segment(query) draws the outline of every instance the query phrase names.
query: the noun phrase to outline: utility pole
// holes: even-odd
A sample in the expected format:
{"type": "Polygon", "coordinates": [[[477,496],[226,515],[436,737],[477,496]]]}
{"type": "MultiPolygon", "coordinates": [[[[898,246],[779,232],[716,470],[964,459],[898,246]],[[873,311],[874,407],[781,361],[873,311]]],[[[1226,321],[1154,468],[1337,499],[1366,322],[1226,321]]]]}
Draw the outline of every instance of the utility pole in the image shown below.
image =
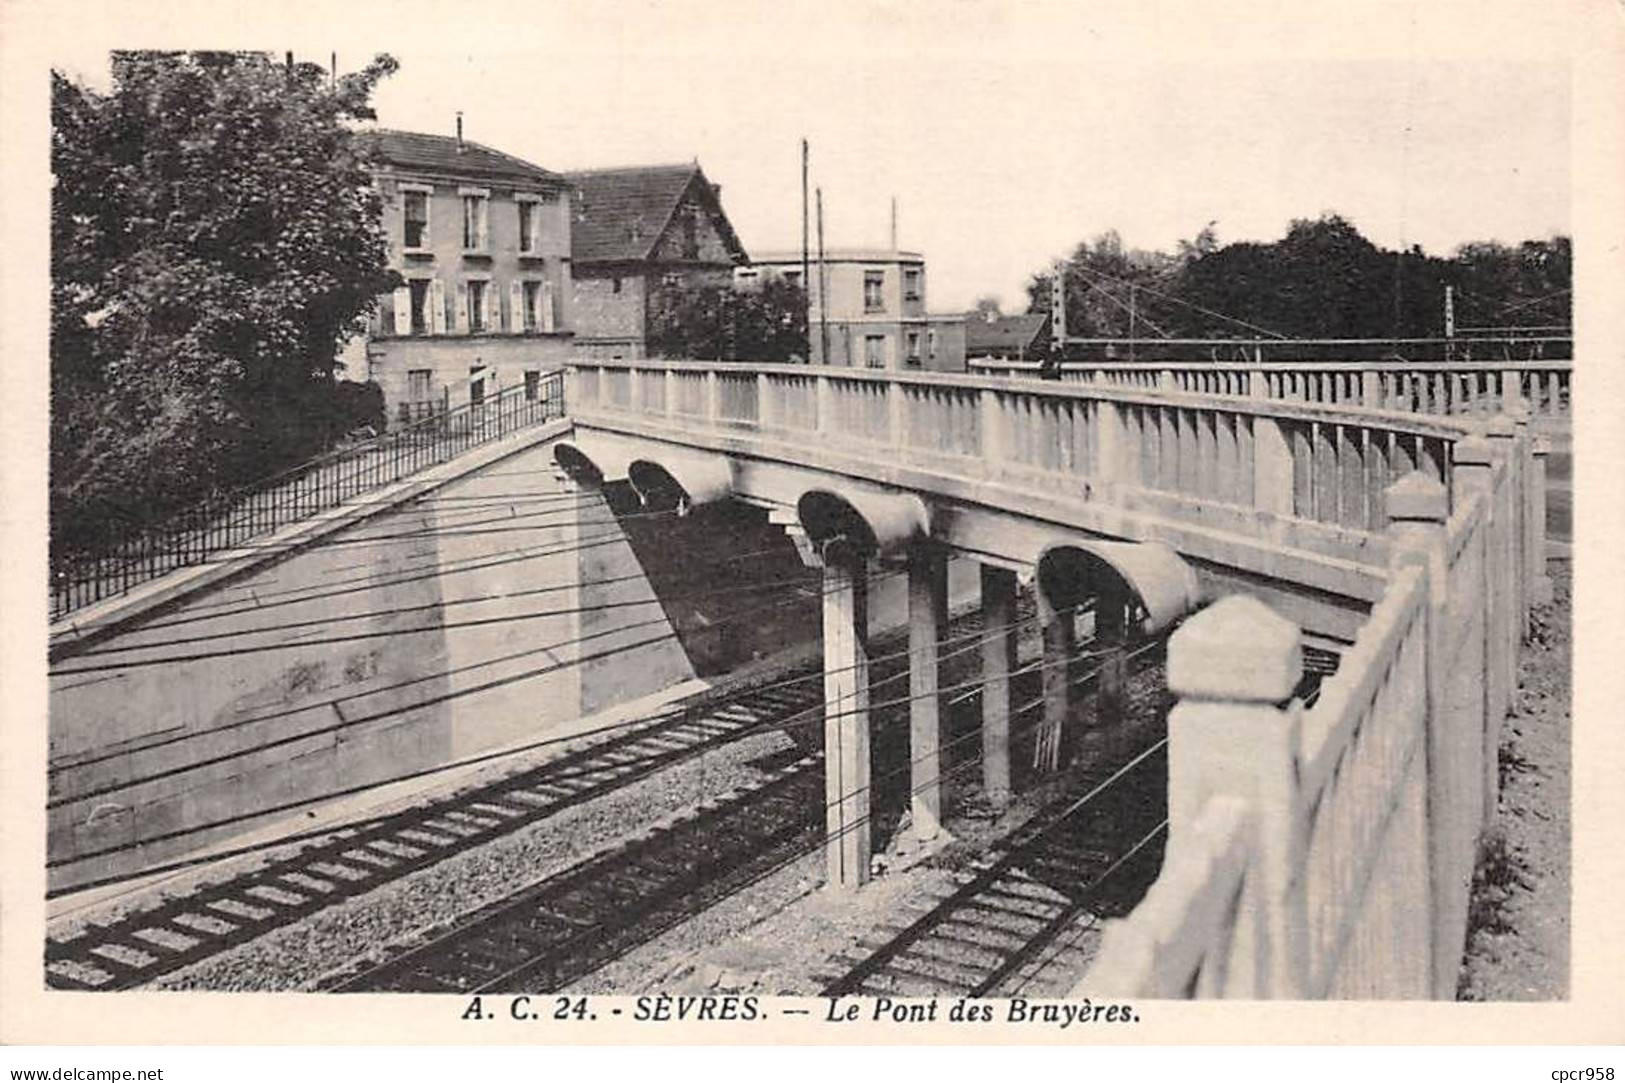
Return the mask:
{"type": "Polygon", "coordinates": [[[1063,357],[1066,332],[1065,262],[1057,259],[1052,270],[1051,293],[1051,351],[1057,365],[1063,357]]]}
{"type": "Polygon", "coordinates": [[[809,172],[809,149],[808,140],[804,137],[801,142],[802,235],[802,269],[801,280],[804,296],[804,324],[806,331],[806,362],[811,363],[811,288],[809,242],[809,201],[808,194],[809,172]]]}
{"type": "Polygon", "coordinates": [[[1444,332],[1446,339],[1446,361],[1453,360],[1453,340],[1455,333],[1455,323],[1453,286],[1446,284],[1444,295],[1444,332]]]}
{"type": "Polygon", "coordinates": [[[826,365],[830,364],[828,334],[827,307],[827,289],[824,236],[824,223],[821,186],[816,192],[819,297],[820,353],[822,363],[826,365]]]}
{"type": "Polygon", "coordinates": [[[1136,339],[1137,329],[1136,306],[1136,286],[1132,281],[1129,285],[1129,339],[1130,359],[1132,364],[1136,359],[1136,339]]]}

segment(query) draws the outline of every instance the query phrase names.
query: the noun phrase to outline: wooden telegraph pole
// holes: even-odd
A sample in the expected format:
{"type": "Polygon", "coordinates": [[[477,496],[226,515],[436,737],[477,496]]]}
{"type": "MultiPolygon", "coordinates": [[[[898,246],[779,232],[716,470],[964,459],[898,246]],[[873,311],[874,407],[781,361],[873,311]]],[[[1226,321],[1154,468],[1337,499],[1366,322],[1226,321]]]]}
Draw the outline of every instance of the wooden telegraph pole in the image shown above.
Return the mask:
{"type": "Polygon", "coordinates": [[[821,358],[822,364],[830,364],[828,349],[827,290],[824,237],[824,224],[821,186],[816,191],[817,234],[819,293],[819,313],[821,358]]]}
{"type": "Polygon", "coordinates": [[[806,331],[806,362],[811,363],[811,288],[809,242],[809,141],[804,137],[801,142],[802,237],[802,268],[801,281],[804,297],[804,324],[806,331]]]}

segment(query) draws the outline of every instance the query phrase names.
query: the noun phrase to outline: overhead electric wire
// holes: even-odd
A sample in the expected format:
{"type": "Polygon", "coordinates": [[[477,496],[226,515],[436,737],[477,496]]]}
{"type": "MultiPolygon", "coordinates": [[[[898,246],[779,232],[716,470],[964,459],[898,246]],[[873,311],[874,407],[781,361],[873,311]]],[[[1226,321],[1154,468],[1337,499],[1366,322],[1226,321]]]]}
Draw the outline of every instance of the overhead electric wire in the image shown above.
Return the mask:
{"type": "MultiPolygon", "coordinates": [[[[619,583],[648,581],[647,573],[641,571],[620,576],[578,580],[519,590],[440,600],[418,604],[360,611],[259,626],[83,650],[73,655],[76,659],[196,643],[215,642],[320,626],[326,627],[343,622],[395,617],[410,613],[441,612],[455,606],[481,604],[573,590],[583,591],[619,583]]],[[[626,600],[598,603],[596,608],[613,608],[664,600],[675,601],[703,595],[707,592],[669,594],[645,600],[626,600]]],[[[508,615],[516,619],[527,619],[592,611],[592,606],[508,615]]],[[[805,575],[762,581],[766,586],[789,585],[812,581],[805,575]]],[[[749,585],[710,588],[712,593],[726,594],[751,589],[749,585]]],[[[292,648],[324,642],[318,639],[299,639],[277,646],[292,648]]],[[[704,579],[713,570],[708,569],[682,578],[686,581],[704,579]]],[[[433,628],[418,629],[389,629],[379,634],[399,631],[408,634],[433,628]]],[[[456,622],[437,625],[447,628],[464,626],[456,622]]],[[[777,550],[761,550],[751,555],[763,555],[777,550]]],[[[670,588],[670,581],[661,584],[670,588]]]]}
{"type": "MultiPolygon", "coordinates": [[[[478,755],[453,763],[414,771],[376,782],[361,784],[313,797],[146,839],[139,842],[47,863],[47,867],[57,867],[151,843],[294,809],[322,801],[335,799],[430,775],[443,773],[551,745],[568,743],[642,724],[651,727],[668,718],[678,718],[689,712],[702,715],[717,704],[703,703],[692,708],[682,706],[651,716],[615,723],[570,735],[544,739],[516,748],[478,755]]],[[[47,897],[52,898],[237,857],[313,838],[327,838],[376,826],[399,814],[395,812],[286,835],[226,851],[184,859],[164,865],[47,891],[47,897]]],[[[1012,709],[1010,717],[1013,722],[1044,702],[1042,695],[1012,709]]],[[[938,755],[963,742],[981,736],[974,730],[938,746],[938,755]]],[[[974,759],[939,771],[937,779],[950,777],[980,762],[974,759]]],[[[764,721],[747,727],[744,735],[781,728],[776,721],[764,721]]],[[[1098,668],[1069,682],[1070,687],[1079,686],[1098,674],[1098,668]]],[[[702,745],[680,759],[701,758],[709,751],[709,745],[702,745]]],[[[1157,644],[1153,642],[1128,653],[1125,661],[1139,656],[1157,644]]],[[[826,837],[832,839],[860,825],[849,825],[826,837]]],[[[904,770],[900,769],[881,775],[882,779],[889,779],[904,770]]],[[[1025,732],[1024,728],[1012,725],[1012,736],[1025,732]]],[[[802,857],[800,852],[775,868],[802,857]]],[[[911,794],[932,783],[928,782],[911,790],[911,794]]],[[[910,761],[910,765],[924,761],[921,757],[910,761]]],[[[951,702],[951,706],[964,701],[963,697],[951,702]]],[[[740,695],[746,695],[761,689],[750,689],[740,695]]],[[[871,817],[864,817],[861,824],[866,825],[871,817]]],[[[826,804],[826,810],[840,803],[826,804]]],[[[1036,728],[1040,720],[1027,728],[1036,728]]]]}
{"type": "MultiPolygon", "coordinates": [[[[694,593],[669,595],[665,600],[657,594],[648,598],[594,603],[580,606],[530,611],[496,616],[437,622],[416,627],[375,629],[185,654],[176,654],[86,665],[52,671],[49,676],[64,676],[204,661],[220,658],[321,646],[339,645],[373,639],[435,633],[472,628],[503,625],[640,606],[663,605],[667,602],[758,591],[806,584],[805,576],[730,587],[712,587],[694,593]]],[[[187,643],[242,639],[260,633],[257,629],[243,632],[227,632],[80,652],[74,659],[149,650],[187,643]]],[[[319,620],[301,623],[307,626],[324,625],[332,622],[319,620]]],[[[415,607],[414,612],[438,607],[430,606],[415,607]]]]}
{"type": "MultiPolygon", "coordinates": [[[[222,733],[293,714],[330,708],[339,716],[340,722],[283,736],[201,760],[192,761],[134,779],[117,781],[95,790],[57,799],[47,807],[77,802],[184,773],[314,737],[405,714],[428,707],[538,677],[590,661],[596,661],[679,637],[674,629],[657,636],[488,681],[472,687],[434,695],[405,706],[347,719],[340,707],[342,703],[433,680],[441,680],[455,674],[541,653],[551,654],[557,649],[670,622],[664,614],[657,618],[627,624],[485,660],[396,683],[392,685],[233,722],[143,746],[143,750],[160,747],[179,740],[213,738],[222,733]]],[[[772,610],[804,604],[805,598],[792,598],[740,611],[712,626],[742,621],[772,610]]],[[[131,755],[127,749],[118,755],[131,755]]]]}
{"type": "Polygon", "coordinates": [[[1143,283],[1135,283],[1089,267],[1067,264],[1068,268],[1074,269],[1124,285],[1130,285],[1166,299],[1173,302],[1214,317],[1225,320],[1280,340],[1289,340],[1289,336],[1214,310],[1164,292],[1143,283]]]}

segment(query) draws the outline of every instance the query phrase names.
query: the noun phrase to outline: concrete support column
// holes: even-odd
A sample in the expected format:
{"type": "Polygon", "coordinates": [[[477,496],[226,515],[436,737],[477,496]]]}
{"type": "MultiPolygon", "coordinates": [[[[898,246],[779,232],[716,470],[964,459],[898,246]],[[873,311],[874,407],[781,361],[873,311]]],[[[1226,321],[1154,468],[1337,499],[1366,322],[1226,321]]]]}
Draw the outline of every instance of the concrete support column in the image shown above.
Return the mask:
{"type": "Polygon", "coordinates": [[[1360,373],[1360,382],[1361,404],[1364,408],[1379,409],[1383,407],[1382,382],[1382,373],[1371,370],[1365,370],[1360,373]]]}
{"type": "Polygon", "coordinates": [[[1450,639],[1449,557],[1446,551],[1447,494],[1443,484],[1414,471],[1388,488],[1385,495],[1392,569],[1420,566],[1425,571],[1428,602],[1424,672],[1426,687],[1426,838],[1430,901],[1430,989],[1435,1000],[1452,998],[1465,945],[1467,910],[1482,808],[1481,777],[1480,715],[1452,686],[1453,674],[1446,661],[1450,639]]]}
{"type": "Polygon", "coordinates": [[[1071,673],[1073,656],[1077,653],[1074,619],[1075,610],[1054,610],[1041,589],[1036,591],[1043,644],[1042,671],[1043,719],[1035,749],[1034,767],[1042,771],[1055,770],[1068,759],[1073,738],[1067,731],[1067,721],[1072,707],[1071,673]]]}
{"type": "Polygon", "coordinates": [[[1551,439],[1545,436],[1536,436],[1533,441],[1530,478],[1530,495],[1531,543],[1529,557],[1529,569],[1531,577],[1532,600],[1534,604],[1547,604],[1552,601],[1553,593],[1552,583],[1547,571],[1547,536],[1546,532],[1547,482],[1547,460],[1552,448],[1551,439]]]}
{"type": "Polygon", "coordinates": [[[1516,655],[1516,645],[1522,638],[1527,625],[1529,592],[1525,583],[1527,567],[1524,549],[1527,541],[1525,520],[1527,511],[1526,489],[1525,437],[1527,433],[1527,415],[1523,416],[1520,423],[1520,411],[1504,412],[1491,419],[1485,432],[1501,457],[1509,476],[1506,491],[1507,521],[1510,525],[1511,581],[1514,585],[1515,610],[1514,659],[1516,655]]]}
{"type": "Polygon", "coordinates": [[[1256,509],[1288,517],[1293,513],[1294,475],[1292,453],[1280,422],[1272,418],[1256,415],[1252,418],[1251,429],[1253,443],[1254,501],[1256,509]]]}
{"type": "Polygon", "coordinates": [[[983,564],[981,568],[981,596],[984,619],[984,639],[982,645],[982,750],[984,791],[991,806],[1001,811],[1008,806],[1011,794],[1010,745],[1011,700],[1010,673],[1015,666],[1017,649],[1016,610],[1017,582],[1015,572],[983,564]]]}
{"type": "Polygon", "coordinates": [[[826,867],[829,886],[852,890],[867,881],[870,871],[871,837],[870,822],[869,669],[867,651],[867,568],[862,563],[854,567],[826,566],[823,585],[823,619],[825,682],[826,867]]]}
{"type": "Polygon", "coordinates": [[[1484,502],[1484,518],[1476,551],[1469,551],[1464,558],[1478,561],[1478,573],[1472,585],[1478,595],[1475,604],[1484,611],[1480,640],[1461,654],[1456,676],[1478,692],[1477,704],[1482,730],[1479,753],[1483,774],[1480,783],[1482,823],[1488,824],[1495,815],[1498,798],[1498,750],[1501,719],[1505,717],[1511,692],[1507,684],[1506,643],[1502,628],[1511,615],[1510,587],[1505,579],[1498,539],[1493,477],[1496,455],[1488,440],[1476,436],[1457,441],[1452,450],[1452,490],[1459,507],[1478,495],[1484,502]]]}
{"type": "Polygon", "coordinates": [[[941,799],[940,678],[939,674],[940,642],[947,625],[948,593],[946,552],[938,547],[921,543],[911,552],[908,573],[908,610],[910,658],[910,763],[911,818],[916,838],[925,842],[940,833],[941,799]]]}
{"type": "Polygon", "coordinates": [[[1127,667],[1126,660],[1126,619],[1127,599],[1119,593],[1107,590],[1098,595],[1096,600],[1095,621],[1096,649],[1105,653],[1098,672],[1096,725],[1107,730],[1121,720],[1126,700],[1127,667]]]}
{"type": "Polygon", "coordinates": [[[1302,673],[1300,630],[1252,597],[1232,594],[1191,618],[1169,639],[1166,685],[1180,699],[1168,714],[1168,842],[1170,854],[1199,837],[1199,819],[1215,798],[1234,798],[1255,818],[1253,848],[1238,907],[1225,994],[1232,997],[1302,999],[1309,987],[1307,910],[1304,877],[1299,875],[1305,843],[1298,778],[1301,704],[1288,700],[1302,673]]]}

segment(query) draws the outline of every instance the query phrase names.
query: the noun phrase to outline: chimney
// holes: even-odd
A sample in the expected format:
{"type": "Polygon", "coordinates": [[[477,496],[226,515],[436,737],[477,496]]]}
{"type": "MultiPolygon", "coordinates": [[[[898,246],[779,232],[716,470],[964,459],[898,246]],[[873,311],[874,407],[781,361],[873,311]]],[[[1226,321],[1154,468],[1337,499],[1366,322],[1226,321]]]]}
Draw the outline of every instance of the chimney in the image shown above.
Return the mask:
{"type": "Polygon", "coordinates": [[[463,113],[459,109],[456,113],[456,129],[457,147],[459,154],[464,150],[463,127],[463,113]]]}

